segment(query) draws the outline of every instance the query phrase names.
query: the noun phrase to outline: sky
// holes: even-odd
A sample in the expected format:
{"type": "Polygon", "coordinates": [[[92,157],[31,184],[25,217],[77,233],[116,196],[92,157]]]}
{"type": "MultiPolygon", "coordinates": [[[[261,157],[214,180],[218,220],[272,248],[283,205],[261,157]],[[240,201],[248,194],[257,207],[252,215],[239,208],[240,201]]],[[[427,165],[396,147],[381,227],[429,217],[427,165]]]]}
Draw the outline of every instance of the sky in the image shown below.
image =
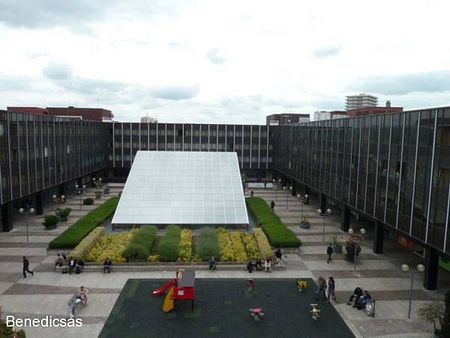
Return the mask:
{"type": "Polygon", "coordinates": [[[343,0],[288,1],[218,0],[131,0],[127,1],[113,0],[0,0],[0,110],[10,106],[52,107],[57,106],[100,107],[111,110],[118,121],[138,121],[141,116],[155,117],[161,122],[229,123],[264,123],[266,115],[276,112],[294,112],[311,113],[317,110],[345,110],[345,96],[362,93],[377,95],[381,106],[389,99],[393,105],[410,109],[450,105],[450,46],[448,34],[450,30],[450,2],[430,0],[389,1],[343,0]]]}

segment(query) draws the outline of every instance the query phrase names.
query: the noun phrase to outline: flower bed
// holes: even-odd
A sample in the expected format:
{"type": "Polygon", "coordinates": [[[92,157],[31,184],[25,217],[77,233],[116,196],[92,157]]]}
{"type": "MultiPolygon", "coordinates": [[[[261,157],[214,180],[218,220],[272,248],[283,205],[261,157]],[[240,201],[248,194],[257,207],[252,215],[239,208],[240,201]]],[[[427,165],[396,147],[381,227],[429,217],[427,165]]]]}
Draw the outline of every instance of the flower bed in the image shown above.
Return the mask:
{"type": "Polygon", "coordinates": [[[192,235],[192,230],[190,229],[182,229],[181,232],[179,248],[179,255],[178,260],[182,262],[190,262],[192,257],[193,250],[192,235]]]}
{"type": "Polygon", "coordinates": [[[217,230],[217,235],[219,243],[220,249],[220,261],[224,262],[235,261],[235,259],[232,245],[229,237],[229,233],[226,229],[221,228],[217,230]]]}
{"type": "Polygon", "coordinates": [[[241,236],[243,244],[245,248],[246,253],[249,259],[255,260],[263,258],[262,257],[260,251],[259,251],[255,237],[247,233],[242,233],[241,236]]]}
{"type": "Polygon", "coordinates": [[[137,259],[140,260],[147,260],[150,252],[155,242],[157,233],[157,229],[154,225],[149,227],[144,227],[135,231],[130,241],[121,253],[124,258],[128,261],[137,259]]]}
{"type": "Polygon", "coordinates": [[[266,236],[261,228],[254,228],[253,230],[256,242],[259,249],[261,255],[263,259],[272,259],[273,257],[273,253],[270,245],[268,241],[266,236]]]}
{"type": "Polygon", "coordinates": [[[87,256],[87,260],[92,262],[103,263],[108,256],[114,263],[121,263],[126,261],[126,258],[122,256],[122,253],[132,239],[134,235],[135,230],[109,235],[103,236],[94,246],[89,252],[87,256]]]}
{"type": "Polygon", "coordinates": [[[78,244],[75,248],[70,254],[69,256],[73,257],[77,259],[85,260],[88,255],[89,252],[101,238],[105,236],[106,232],[105,231],[105,227],[101,226],[96,228],[78,244]]]}
{"type": "Polygon", "coordinates": [[[256,197],[246,198],[246,202],[254,216],[255,216],[258,223],[262,225],[262,228],[272,246],[277,247],[300,247],[301,242],[292,231],[288,229],[278,216],[274,213],[266,202],[262,198],[256,197]]]}

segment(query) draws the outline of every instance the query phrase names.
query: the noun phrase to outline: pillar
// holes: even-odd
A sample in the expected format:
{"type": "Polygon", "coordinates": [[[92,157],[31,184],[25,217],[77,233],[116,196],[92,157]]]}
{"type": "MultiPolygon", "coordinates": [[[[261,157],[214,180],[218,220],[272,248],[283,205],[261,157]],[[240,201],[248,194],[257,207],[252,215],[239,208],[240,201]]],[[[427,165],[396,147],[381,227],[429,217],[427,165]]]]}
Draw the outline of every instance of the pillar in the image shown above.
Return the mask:
{"type": "Polygon", "coordinates": [[[350,224],[351,214],[350,209],[348,206],[344,205],[342,205],[341,214],[341,230],[347,232],[349,228],[350,224]]]}
{"type": "Polygon", "coordinates": [[[373,252],[377,254],[379,254],[383,253],[384,233],[384,229],[382,225],[382,222],[378,221],[374,221],[374,233],[373,248],[373,252]]]}
{"type": "Polygon", "coordinates": [[[296,196],[297,194],[297,187],[298,185],[296,181],[294,181],[296,180],[292,181],[292,190],[291,192],[292,196],[296,196]]]}
{"type": "Polygon", "coordinates": [[[41,191],[40,191],[36,193],[35,198],[35,207],[36,215],[42,215],[43,213],[42,193],[41,191]]]}
{"type": "Polygon", "coordinates": [[[322,193],[320,193],[320,208],[323,214],[324,213],[325,213],[327,208],[327,204],[326,195],[322,193]]]}
{"type": "Polygon", "coordinates": [[[4,232],[8,232],[12,230],[13,226],[13,211],[12,202],[8,202],[10,203],[6,203],[1,206],[2,226],[2,231],[4,232]]]}
{"type": "Polygon", "coordinates": [[[425,248],[425,268],[423,286],[428,290],[435,290],[437,287],[437,282],[439,266],[439,256],[436,250],[432,248],[425,248]]]}

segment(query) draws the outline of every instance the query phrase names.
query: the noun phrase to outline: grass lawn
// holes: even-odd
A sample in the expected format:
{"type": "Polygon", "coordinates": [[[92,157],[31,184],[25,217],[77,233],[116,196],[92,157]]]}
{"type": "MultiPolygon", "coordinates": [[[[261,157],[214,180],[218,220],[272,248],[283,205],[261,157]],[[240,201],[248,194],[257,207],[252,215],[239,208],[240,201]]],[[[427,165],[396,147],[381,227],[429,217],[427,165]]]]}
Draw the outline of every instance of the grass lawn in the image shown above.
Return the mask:
{"type": "Polygon", "coordinates": [[[256,279],[256,289],[248,292],[245,279],[196,279],[196,293],[195,310],[191,312],[191,301],[178,301],[175,311],[166,314],[162,310],[164,296],[152,297],[152,291],[162,286],[168,280],[129,279],[119,297],[100,335],[101,338],[124,337],[196,337],[230,337],[234,338],[247,337],[271,337],[282,338],[286,337],[335,338],[354,337],[339,315],[330,304],[326,304],[323,300],[316,300],[313,290],[315,286],[312,280],[308,280],[308,289],[301,293],[297,292],[296,279],[256,279]],[[262,307],[265,315],[258,323],[250,315],[249,308],[262,307]],[[321,311],[321,318],[313,320],[310,313],[312,303],[318,303],[321,311]]]}

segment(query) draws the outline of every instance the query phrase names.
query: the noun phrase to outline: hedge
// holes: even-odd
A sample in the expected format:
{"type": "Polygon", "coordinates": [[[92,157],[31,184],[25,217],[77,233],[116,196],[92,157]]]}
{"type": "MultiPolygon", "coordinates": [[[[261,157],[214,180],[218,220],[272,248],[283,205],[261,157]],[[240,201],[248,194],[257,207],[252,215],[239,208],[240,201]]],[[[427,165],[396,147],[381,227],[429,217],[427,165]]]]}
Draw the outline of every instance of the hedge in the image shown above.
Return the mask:
{"type": "Polygon", "coordinates": [[[122,252],[122,256],[128,260],[132,260],[136,259],[143,260],[147,260],[150,252],[155,243],[157,234],[157,230],[156,226],[150,226],[141,228],[135,231],[131,240],[122,252]]]}
{"type": "Polygon", "coordinates": [[[84,261],[87,257],[89,252],[95,245],[105,234],[105,227],[101,226],[100,226],[96,228],[85,237],[75,248],[70,254],[69,256],[73,257],[78,260],[80,259],[84,261]]]}
{"type": "Polygon", "coordinates": [[[219,258],[220,250],[217,234],[215,229],[206,227],[201,230],[199,235],[197,239],[197,243],[196,252],[203,260],[209,260],[213,255],[217,259],[219,258]]]}
{"type": "Polygon", "coordinates": [[[277,247],[300,247],[301,242],[292,231],[288,229],[278,216],[274,213],[266,202],[262,198],[256,197],[249,197],[245,199],[248,206],[259,224],[261,224],[263,230],[272,246],[277,247]]]}
{"type": "Polygon", "coordinates": [[[76,247],[93,229],[100,225],[112,216],[116,210],[119,199],[118,197],[111,198],[101,205],[87,214],[76,222],[59,236],[52,240],[49,244],[49,249],[68,249],[76,247]]]}
{"type": "Polygon", "coordinates": [[[181,234],[181,230],[179,226],[174,225],[170,225],[166,227],[165,234],[161,240],[158,247],[158,254],[161,261],[176,261],[178,257],[179,253],[179,249],[181,234]]]}

